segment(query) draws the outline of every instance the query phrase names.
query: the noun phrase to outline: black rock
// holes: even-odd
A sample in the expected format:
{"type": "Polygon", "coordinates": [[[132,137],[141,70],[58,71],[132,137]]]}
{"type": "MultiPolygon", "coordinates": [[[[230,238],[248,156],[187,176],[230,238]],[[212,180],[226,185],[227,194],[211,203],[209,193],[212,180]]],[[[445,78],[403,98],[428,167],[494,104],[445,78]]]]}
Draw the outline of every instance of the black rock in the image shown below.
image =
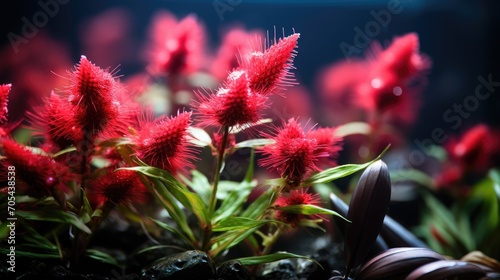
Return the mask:
{"type": "Polygon", "coordinates": [[[227,261],[229,262],[224,262],[217,270],[217,274],[218,280],[249,280],[251,279],[251,275],[249,271],[242,265],[240,261],[227,261]]]}
{"type": "Polygon", "coordinates": [[[296,271],[295,266],[291,260],[286,259],[262,265],[258,271],[257,275],[257,279],[262,280],[298,280],[300,279],[296,271]]]}
{"type": "Polygon", "coordinates": [[[196,250],[192,250],[170,256],[165,259],[158,262],[151,266],[142,273],[141,280],[176,280],[201,279],[215,279],[215,265],[208,255],[204,252],[196,250]]]}

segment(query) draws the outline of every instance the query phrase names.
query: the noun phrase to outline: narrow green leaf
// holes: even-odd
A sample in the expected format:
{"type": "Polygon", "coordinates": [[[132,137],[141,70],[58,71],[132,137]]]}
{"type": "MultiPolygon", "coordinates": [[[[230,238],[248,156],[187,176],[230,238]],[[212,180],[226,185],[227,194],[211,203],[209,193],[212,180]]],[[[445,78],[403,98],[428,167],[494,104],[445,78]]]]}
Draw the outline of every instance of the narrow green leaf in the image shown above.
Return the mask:
{"type": "Polygon", "coordinates": [[[352,123],[347,123],[337,127],[336,132],[335,130],[335,135],[339,137],[344,137],[350,135],[354,135],[358,134],[367,135],[371,132],[371,127],[368,123],[362,122],[350,122],[352,123]]]}
{"type": "Polygon", "coordinates": [[[40,248],[51,251],[53,250],[57,250],[57,246],[50,241],[46,238],[41,235],[34,229],[26,223],[24,223],[23,225],[24,231],[25,229],[28,234],[24,234],[23,237],[25,241],[34,244],[39,248],[40,248]]]}
{"type": "Polygon", "coordinates": [[[257,256],[240,258],[236,259],[242,263],[242,265],[248,266],[255,265],[272,262],[284,259],[295,258],[302,258],[311,260],[317,263],[317,262],[310,258],[309,257],[295,254],[286,252],[277,252],[279,253],[275,253],[261,256],[257,256]]]}
{"type": "Polygon", "coordinates": [[[115,266],[120,267],[120,266],[114,257],[104,252],[94,249],[87,249],[86,252],[87,256],[93,259],[100,261],[104,263],[110,264],[115,266]]]}
{"type": "Polygon", "coordinates": [[[183,178],[185,183],[195,192],[196,192],[205,203],[208,204],[212,192],[212,188],[210,183],[206,176],[202,173],[196,170],[191,171],[192,176],[192,180],[190,182],[187,178],[183,178]]]}
{"type": "Polygon", "coordinates": [[[273,179],[269,179],[264,181],[263,185],[266,186],[273,186],[282,187],[286,185],[286,183],[285,179],[281,178],[275,178],[273,179]]]}
{"type": "Polygon", "coordinates": [[[242,131],[257,125],[269,123],[272,123],[273,120],[270,118],[266,118],[268,119],[261,119],[254,123],[248,123],[240,125],[236,125],[229,128],[229,132],[232,134],[236,134],[242,131]]]}
{"type": "Polygon", "coordinates": [[[383,154],[389,149],[390,145],[388,145],[381,154],[374,159],[366,163],[362,164],[348,164],[330,168],[313,175],[307,179],[303,181],[302,186],[308,186],[316,184],[328,183],[337,179],[342,178],[357,172],[364,169],[376,161],[380,159],[383,154]]]}
{"type": "MultiPolygon", "coordinates": [[[[17,257],[25,257],[35,259],[59,259],[60,257],[57,251],[54,252],[56,253],[35,253],[21,250],[20,248],[16,247],[16,251],[15,253],[17,257]]],[[[3,255],[9,253],[9,251],[8,250],[4,248],[0,248],[0,253],[3,255]]]]}
{"type": "Polygon", "coordinates": [[[171,232],[175,234],[183,239],[188,243],[186,244],[192,244],[192,242],[189,237],[188,237],[182,233],[177,229],[161,221],[151,218],[150,218],[153,222],[162,228],[171,232]]]}
{"type": "Polygon", "coordinates": [[[333,215],[339,217],[348,222],[351,222],[338,213],[334,211],[314,205],[305,204],[301,204],[299,205],[294,205],[279,207],[275,207],[276,210],[280,210],[286,212],[296,214],[310,215],[321,214],[333,215]]]}
{"type": "MultiPolygon", "coordinates": [[[[227,196],[222,202],[220,206],[216,211],[214,215],[213,222],[217,222],[226,218],[233,215],[237,214],[241,211],[244,204],[247,200],[250,194],[252,189],[257,185],[257,180],[250,182],[244,181],[236,185],[236,186],[227,196]]],[[[222,180],[219,184],[223,182],[222,180]]]]}
{"type": "Polygon", "coordinates": [[[229,217],[214,225],[212,229],[215,232],[228,231],[232,231],[243,230],[256,227],[269,223],[282,223],[278,221],[274,220],[256,220],[244,217],[229,217]]]}
{"type": "Polygon", "coordinates": [[[412,181],[417,183],[428,188],[433,189],[435,188],[435,183],[432,177],[425,173],[419,170],[415,169],[401,169],[403,170],[398,170],[390,173],[391,179],[393,183],[397,182],[412,181]]]}
{"type": "Polygon", "coordinates": [[[75,151],[76,151],[76,147],[72,146],[69,147],[64,149],[52,155],[53,158],[55,158],[67,153],[69,153],[75,151]]]}
{"type": "Polygon", "coordinates": [[[212,144],[212,140],[209,134],[203,129],[195,127],[189,127],[187,130],[191,137],[189,137],[188,141],[192,144],[193,144],[199,147],[204,147],[208,146],[212,144]]]}
{"type": "Polygon", "coordinates": [[[80,218],[75,215],[71,213],[62,211],[63,210],[59,210],[47,209],[49,210],[37,211],[29,211],[31,212],[24,211],[17,211],[16,214],[20,217],[22,217],[28,220],[48,221],[53,222],[72,224],[73,225],[86,233],[91,234],[90,229],[84,224],[80,218]]]}
{"type": "Polygon", "coordinates": [[[236,144],[235,147],[236,149],[245,148],[254,148],[272,144],[276,143],[274,139],[261,138],[263,139],[252,139],[244,141],[241,142],[236,144]]]}
{"type": "Polygon", "coordinates": [[[275,190],[271,188],[269,188],[253,202],[250,205],[242,214],[241,216],[250,218],[255,219],[262,215],[266,209],[270,206],[277,197],[277,194],[275,194],[275,190]]]}
{"type": "Polygon", "coordinates": [[[149,166],[137,166],[135,167],[120,168],[120,169],[133,170],[141,173],[145,175],[159,180],[164,183],[165,187],[167,187],[170,192],[182,205],[194,213],[198,219],[202,224],[209,224],[207,213],[208,213],[208,208],[199,195],[190,191],[167,171],[157,168],[149,166]]]}

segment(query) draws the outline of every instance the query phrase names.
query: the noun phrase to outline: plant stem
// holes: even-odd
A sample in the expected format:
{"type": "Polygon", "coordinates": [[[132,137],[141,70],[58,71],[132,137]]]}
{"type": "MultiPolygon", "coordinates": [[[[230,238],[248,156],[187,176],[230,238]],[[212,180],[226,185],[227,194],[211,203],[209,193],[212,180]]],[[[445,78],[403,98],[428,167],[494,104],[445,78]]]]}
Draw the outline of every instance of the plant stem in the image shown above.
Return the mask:
{"type": "Polygon", "coordinates": [[[214,214],[217,200],[217,191],[220,178],[221,169],[223,164],[224,158],[224,153],[228,138],[229,134],[229,126],[224,126],[224,131],[221,146],[217,148],[219,149],[218,152],[217,163],[215,173],[213,186],[211,195],[209,203],[209,209],[208,216],[209,224],[205,225],[203,231],[203,237],[201,246],[204,251],[208,252],[210,244],[210,240],[212,233],[212,226],[211,222],[214,214]]]}
{"type": "Polygon", "coordinates": [[[216,203],[216,199],[218,184],[219,183],[221,170],[224,158],[224,153],[228,138],[229,134],[229,127],[225,125],[221,146],[219,147],[217,164],[215,172],[213,187],[209,205],[209,218],[211,219],[215,211],[216,203]]]}
{"type": "Polygon", "coordinates": [[[271,236],[267,237],[269,239],[267,240],[266,241],[265,246],[262,251],[261,254],[262,255],[266,255],[269,253],[273,246],[277,241],[280,235],[282,230],[282,226],[280,225],[278,225],[276,230],[271,236]]]}

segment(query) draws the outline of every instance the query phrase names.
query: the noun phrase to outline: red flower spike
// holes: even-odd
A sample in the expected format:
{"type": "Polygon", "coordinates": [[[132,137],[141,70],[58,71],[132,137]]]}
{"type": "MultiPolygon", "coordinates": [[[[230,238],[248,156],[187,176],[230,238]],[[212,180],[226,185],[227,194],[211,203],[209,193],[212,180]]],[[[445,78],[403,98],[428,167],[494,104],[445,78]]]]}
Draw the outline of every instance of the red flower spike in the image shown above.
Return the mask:
{"type": "Polygon", "coordinates": [[[342,150],[342,138],[335,136],[336,128],[318,128],[318,129],[310,131],[307,136],[307,137],[311,139],[315,139],[318,147],[315,152],[320,159],[320,164],[330,167],[336,166],[337,164],[336,160],[340,151],[342,150]]]}
{"type": "MultiPolygon", "coordinates": [[[[297,205],[319,205],[321,200],[318,194],[307,193],[307,188],[306,190],[302,188],[302,189],[290,191],[288,194],[283,194],[275,201],[275,206],[282,207],[297,205]]],[[[311,216],[299,214],[290,213],[279,210],[275,211],[275,217],[276,219],[292,226],[296,228],[301,219],[306,219],[311,216]]]]}
{"type": "Polygon", "coordinates": [[[76,122],[80,125],[84,132],[89,134],[91,139],[102,132],[107,125],[118,117],[119,113],[119,105],[114,98],[114,94],[116,82],[110,73],[94,65],[83,55],[80,61],[71,75],[70,98],[70,102],[76,107],[75,116],[76,122]]]}
{"type": "Polygon", "coordinates": [[[192,145],[187,140],[187,129],[191,123],[191,112],[178,113],[177,117],[165,118],[159,121],[145,124],[138,133],[136,141],[137,149],[137,156],[147,164],[166,170],[173,174],[179,171],[183,171],[192,166],[191,160],[195,160],[195,152],[192,145]]]}
{"type": "Polygon", "coordinates": [[[457,159],[459,164],[465,171],[478,172],[486,172],[491,166],[495,156],[498,156],[499,152],[497,147],[498,139],[488,126],[481,124],[475,126],[464,133],[459,142],[453,146],[450,152],[453,158],[457,159]]]}
{"type": "Polygon", "coordinates": [[[24,146],[9,138],[4,138],[0,141],[6,160],[1,163],[6,170],[8,166],[15,166],[16,178],[17,178],[28,186],[27,187],[26,194],[38,197],[42,197],[54,193],[54,188],[62,187],[62,183],[66,181],[69,177],[68,169],[51,158],[43,155],[33,153],[24,146]]]}
{"type": "Polygon", "coordinates": [[[293,73],[288,71],[293,68],[292,63],[296,53],[297,42],[300,35],[299,33],[295,33],[287,37],[279,39],[279,41],[263,52],[253,52],[244,67],[248,74],[250,88],[253,92],[266,95],[274,92],[277,86],[291,84],[293,81],[293,73]]]}
{"type": "Polygon", "coordinates": [[[277,131],[276,136],[268,135],[263,135],[267,138],[271,138],[275,140],[275,144],[265,146],[262,151],[265,157],[260,160],[260,165],[269,169],[275,170],[279,172],[281,177],[287,180],[288,187],[295,187],[299,185],[305,175],[311,171],[319,169],[315,163],[322,157],[326,157],[327,153],[317,153],[318,149],[317,139],[310,139],[295,119],[290,119],[286,125],[277,131]]]}
{"type": "Polygon", "coordinates": [[[146,188],[142,183],[139,177],[135,171],[127,170],[120,170],[114,171],[109,169],[106,175],[100,177],[93,181],[90,187],[90,194],[94,201],[99,205],[110,202],[117,205],[125,203],[141,202],[145,200],[146,188]]]}
{"type": "Polygon", "coordinates": [[[202,116],[202,125],[215,125],[226,126],[243,125],[257,122],[260,118],[260,110],[265,107],[265,103],[267,99],[264,95],[256,94],[251,91],[248,86],[248,82],[246,74],[243,70],[236,70],[230,74],[224,87],[219,89],[216,94],[205,96],[199,94],[197,98],[201,101],[197,104],[198,114],[202,116]]]}
{"type": "Polygon", "coordinates": [[[158,73],[166,73],[174,75],[179,74],[189,74],[195,72],[200,68],[203,58],[203,49],[205,33],[204,29],[197,21],[195,16],[188,16],[178,22],[174,15],[167,12],[161,12],[154,19],[151,30],[150,65],[153,72],[158,73]]]}
{"type": "Polygon", "coordinates": [[[7,106],[8,100],[8,95],[11,89],[11,84],[3,84],[5,85],[0,85],[0,122],[6,121],[7,119],[8,110],[7,106]]]}
{"type": "Polygon", "coordinates": [[[58,149],[62,149],[83,139],[83,133],[78,123],[76,122],[73,108],[67,98],[62,97],[56,93],[52,92],[49,98],[45,100],[44,106],[40,106],[31,112],[28,112],[31,124],[37,135],[41,135],[55,145],[58,149]]]}
{"type": "Polygon", "coordinates": [[[410,79],[423,72],[429,69],[431,65],[430,59],[426,56],[419,53],[419,39],[417,33],[410,33],[403,36],[395,38],[390,46],[385,50],[379,54],[375,62],[376,68],[380,68],[382,71],[386,71],[394,73],[400,81],[404,81],[410,79]]]}

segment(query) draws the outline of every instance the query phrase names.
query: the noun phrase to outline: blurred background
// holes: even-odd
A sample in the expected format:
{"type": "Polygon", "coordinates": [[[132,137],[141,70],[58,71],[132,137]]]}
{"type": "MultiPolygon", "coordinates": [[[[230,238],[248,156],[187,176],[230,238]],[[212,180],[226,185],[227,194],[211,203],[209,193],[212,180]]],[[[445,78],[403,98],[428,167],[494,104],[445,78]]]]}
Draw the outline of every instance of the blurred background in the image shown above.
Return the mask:
{"type": "MultiPolygon", "coordinates": [[[[82,54],[101,67],[120,68],[119,74],[126,77],[144,70],[143,50],[148,36],[148,28],[155,13],[160,10],[167,10],[181,18],[193,13],[205,27],[207,34],[207,51],[214,53],[225,30],[237,25],[249,30],[257,29],[270,32],[272,38],[275,27],[279,36],[291,34],[293,29],[301,34],[295,74],[299,83],[307,88],[314,104],[319,101],[316,80],[321,70],[331,64],[345,59],[345,53],[340,46],[344,42],[353,46],[357,27],[362,31],[373,18],[373,14],[394,5],[400,12],[392,14],[386,26],[372,32],[370,39],[386,45],[396,36],[411,32],[417,32],[420,38],[421,52],[427,54],[434,63],[428,75],[428,84],[424,92],[422,109],[417,122],[408,133],[409,138],[429,138],[432,129],[441,125],[446,131],[451,125],[443,121],[443,113],[457,103],[462,103],[465,97],[474,93],[480,75],[486,78],[491,73],[493,81],[500,80],[500,24],[499,3],[495,1],[428,1],[420,0],[382,1],[282,1],[275,0],[143,1],[111,1],[43,0],[36,1],[8,1],[2,9],[2,24],[0,28],[0,83],[13,83],[10,108],[10,117],[16,119],[23,115],[20,105],[29,102],[37,102],[39,96],[26,98],[22,96],[23,92],[34,92],[38,95],[48,95],[54,87],[60,87],[63,82],[57,75],[66,75],[65,71],[77,62],[82,54]],[[49,13],[39,14],[47,3],[57,3],[56,7],[49,7],[49,13]],[[35,32],[26,27],[26,21],[37,24],[35,32]]],[[[480,121],[499,126],[498,114],[500,99],[497,91],[485,102],[481,102],[477,110],[464,120],[466,124],[480,121]]],[[[366,47],[359,53],[352,53],[349,58],[363,55],[370,48],[366,47]]]]}

